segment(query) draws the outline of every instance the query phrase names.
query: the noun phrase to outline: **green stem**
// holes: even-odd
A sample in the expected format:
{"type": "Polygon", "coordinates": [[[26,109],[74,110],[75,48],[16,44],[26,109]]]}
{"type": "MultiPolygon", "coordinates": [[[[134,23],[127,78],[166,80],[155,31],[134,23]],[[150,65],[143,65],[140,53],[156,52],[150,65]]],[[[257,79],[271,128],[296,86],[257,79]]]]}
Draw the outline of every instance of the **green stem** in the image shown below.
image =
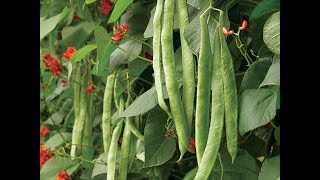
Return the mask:
{"type": "Polygon", "coordinates": [[[124,35],[124,36],[136,41],[137,41],[147,46],[152,49],[154,48],[149,44],[145,42],[135,38],[129,35],[125,34],[124,35]]]}

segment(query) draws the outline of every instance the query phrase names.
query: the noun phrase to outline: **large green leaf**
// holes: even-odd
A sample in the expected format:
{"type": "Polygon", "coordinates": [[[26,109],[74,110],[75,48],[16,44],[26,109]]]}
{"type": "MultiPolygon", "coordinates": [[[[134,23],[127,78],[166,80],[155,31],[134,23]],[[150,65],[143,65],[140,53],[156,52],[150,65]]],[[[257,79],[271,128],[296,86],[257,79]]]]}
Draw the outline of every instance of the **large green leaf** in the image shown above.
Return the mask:
{"type": "Polygon", "coordinates": [[[279,55],[275,55],[273,61],[273,62],[268,71],[262,83],[260,84],[259,88],[263,86],[270,85],[280,85],[280,57],[279,55]]]}
{"type": "Polygon", "coordinates": [[[68,132],[63,132],[60,134],[61,133],[57,133],[45,142],[44,146],[47,147],[51,147],[49,148],[53,149],[58,146],[62,145],[64,142],[64,140],[67,141],[71,140],[72,134],[68,132]],[[63,138],[61,136],[62,134],[63,138]]]}
{"type": "MultiPolygon", "coordinates": [[[[135,59],[141,53],[142,47],[142,43],[132,39],[129,39],[118,46],[121,47],[114,50],[110,57],[110,61],[109,70],[111,73],[118,65],[127,63],[135,59]]],[[[141,39],[142,35],[141,34],[133,37],[136,37],[134,38],[141,39]]]]}
{"type": "Polygon", "coordinates": [[[43,166],[40,171],[40,180],[56,180],[56,174],[65,169],[66,169],[67,173],[70,175],[77,170],[81,163],[80,164],[79,160],[71,160],[70,158],[58,157],[54,157],[50,159],[43,165],[43,166]]]}
{"type": "Polygon", "coordinates": [[[164,163],[170,159],[171,159],[176,149],[176,139],[172,136],[168,138],[164,137],[167,131],[165,126],[167,121],[167,115],[163,110],[158,107],[150,111],[150,113],[149,113],[144,131],[145,143],[145,160],[144,167],[147,167],[158,166],[164,163]]]}
{"type": "Polygon", "coordinates": [[[69,10],[66,6],[61,13],[52,17],[51,17],[48,19],[44,20],[44,18],[40,18],[40,41],[52,31],[56,27],[60,20],[61,21],[68,13],[69,10]]]}
{"type": "Polygon", "coordinates": [[[117,0],[111,15],[108,21],[108,23],[112,23],[116,21],[123,13],[133,1],[134,0],[117,0]]]}
{"type": "Polygon", "coordinates": [[[66,48],[72,46],[79,48],[87,41],[94,29],[96,25],[96,23],[94,22],[82,22],[84,23],[80,23],[74,26],[70,26],[63,28],[62,33],[62,39],[60,43],[61,43],[62,48],[66,48]]]}
{"type": "Polygon", "coordinates": [[[276,54],[280,54],[280,11],[278,11],[269,17],[269,18],[266,22],[263,29],[263,39],[268,48],[274,53],[276,54]]]}
{"type": "Polygon", "coordinates": [[[146,112],[155,107],[158,103],[156,91],[155,87],[153,87],[141,95],[120,114],[120,117],[127,117],[136,116],[146,112]]]}
{"type": "Polygon", "coordinates": [[[241,94],[240,98],[239,111],[240,109],[239,118],[239,133],[242,135],[246,132],[254,129],[265,124],[271,120],[276,114],[276,106],[277,92],[271,89],[262,88],[260,89],[252,89],[246,90],[241,94]]]}
{"type": "Polygon", "coordinates": [[[86,5],[87,4],[90,4],[94,2],[96,2],[96,0],[85,0],[86,5]]]}
{"type": "Polygon", "coordinates": [[[279,156],[271,157],[273,158],[266,159],[262,165],[258,180],[276,180],[280,179],[280,154],[279,156]]]}
{"type": "Polygon", "coordinates": [[[96,160],[97,163],[95,164],[93,169],[92,172],[92,179],[96,176],[100,175],[101,174],[107,174],[107,165],[106,165],[102,163],[106,163],[108,158],[108,153],[103,153],[101,154],[100,154],[98,158],[96,160]]]}
{"type": "Polygon", "coordinates": [[[257,89],[263,81],[267,73],[270,66],[271,66],[271,62],[270,58],[262,58],[264,59],[260,59],[252,64],[250,66],[245,73],[241,83],[240,90],[240,92],[243,92],[244,90],[253,89],[257,89]]]}
{"type": "Polygon", "coordinates": [[[266,21],[269,17],[271,15],[275,12],[280,10],[280,1],[278,0],[264,0],[258,4],[252,12],[249,17],[249,21],[250,25],[249,27],[251,31],[252,37],[253,50],[256,52],[263,46],[264,46],[263,35],[263,27],[266,21]]]}
{"type": "Polygon", "coordinates": [[[144,70],[150,65],[150,63],[143,61],[140,60],[140,59],[136,59],[128,63],[129,74],[136,77],[139,77],[144,70]]]}
{"type": "Polygon", "coordinates": [[[92,70],[92,74],[105,78],[108,76],[109,72],[110,55],[116,48],[116,47],[110,40],[110,36],[104,28],[100,26],[97,26],[94,30],[95,40],[96,38],[97,50],[97,59],[95,64],[92,70]]]}
{"type": "Polygon", "coordinates": [[[92,51],[97,48],[97,45],[95,44],[89,44],[91,45],[87,45],[76,51],[73,55],[71,59],[72,63],[75,63],[85,58],[86,56],[87,55],[92,51]]]}

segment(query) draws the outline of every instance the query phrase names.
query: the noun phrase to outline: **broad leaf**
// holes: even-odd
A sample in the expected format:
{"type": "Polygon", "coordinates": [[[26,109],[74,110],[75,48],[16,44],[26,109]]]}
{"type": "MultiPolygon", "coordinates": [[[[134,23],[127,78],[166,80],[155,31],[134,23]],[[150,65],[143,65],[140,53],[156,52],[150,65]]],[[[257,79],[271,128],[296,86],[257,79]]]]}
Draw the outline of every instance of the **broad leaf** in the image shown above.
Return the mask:
{"type": "Polygon", "coordinates": [[[278,11],[269,17],[269,18],[266,22],[263,29],[263,39],[268,48],[274,53],[276,54],[280,54],[280,11],[278,11]]]}
{"type": "Polygon", "coordinates": [[[158,103],[156,91],[155,87],[153,87],[141,95],[137,98],[136,98],[134,102],[127,107],[120,115],[120,117],[127,117],[136,116],[144,113],[147,112],[155,107],[158,103]]]}
{"type": "Polygon", "coordinates": [[[271,120],[276,114],[276,101],[277,95],[276,91],[275,91],[271,89],[262,88],[260,89],[252,89],[246,90],[241,94],[240,98],[239,111],[240,109],[239,118],[239,131],[240,135],[242,135],[246,132],[250,130],[252,130],[265,124],[271,120]]]}
{"type": "Polygon", "coordinates": [[[40,18],[40,41],[52,31],[56,26],[59,22],[60,21],[68,14],[69,9],[66,6],[61,13],[52,17],[51,17],[48,19],[44,20],[44,18],[40,18]]]}
{"type": "Polygon", "coordinates": [[[72,46],[79,48],[87,41],[94,29],[96,25],[96,23],[94,22],[82,22],[84,23],[80,23],[74,26],[70,26],[63,28],[62,33],[62,40],[60,41],[62,48],[66,48],[72,46]]]}
{"type": "Polygon", "coordinates": [[[150,63],[143,61],[140,60],[140,59],[136,59],[128,63],[129,74],[135,77],[139,77],[143,72],[150,64],[150,63]]]}
{"type": "Polygon", "coordinates": [[[164,137],[167,131],[165,126],[167,121],[167,116],[165,112],[161,109],[159,107],[150,111],[150,113],[149,113],[144,131],[145,143],[145,162],[144,167],[147,167],[158,166],[164,163],[170,159],[171,159],[176,149],[176,141],[174,137],[172,136],[168,138],[164,137]]]}
{"type": "Polygon", "coordinates": [[[95,44],[89,44],[91,45],[87,45],[76,51],[73,55],[71,59],[72,63],[75,63],[83,59],[92,51],[97,48],[97,45],[95,44]]]}
{"type": "Polygon", "coordinates": [[[47,147],[51,147],[49,148],[53,149],[58,146],[62,145],[64,142],[64,140],[67,141],[71,140],[72,134],[68,132],[63,132],[60,134],[61,133],[56,133],[55,135],[51,137],[45,142],[44,146],[47,147]],[[61,136],[62,134],[63,138],[61,136]]]}
{"type": "Polygon", "coordinates": [[[50,159],[43,165],[43,166],[40,171],[40,180],[56,180],[56,174],[65,169],[66,169],[67,173],[70,175],[77,170],[81,163],[77,160],[71,160],[70,158],[58,157],[54,157],[50,159]]]}
{"type": "Polygon", "coordinates": [[[280,126],[276,128],[275,127],[274,135],[275,141],[276,139],[276,143],[279,147],[280,145],[280,126]]]}
{"type": "Polygon", "coordinates": [[[280,85],[280,59],[279,55],[276,55],[273,60],[273,62],[268,71],[263,81],[260,85],[259,88],[263,86],[270,85],[280,85]]]}
{"type": "Polygon", "coordinates": [[[262,58],[264,59],[260,59],[252,64],[250,66],[245,73],[241,83],[240,90],[240,92],[243,92],[244,90],[253,89],[257,89],[263,81],[267,73],[270,66],[271,66],[271,62],[270,58],[262,58]]]}
{"type": "MultiPolygon", "coordinates": [[[[132,39],[130,39],[118,46],[120,47],[115,50],[114,50],[110,57],[110,61],[109,72],[112,72],[118,65],[127,63],[135,59],[141,53],[142,47],[142,43],[132,39]]],[[[139,39],[141,38],[141,35],[137,35],[133,37],[139,39]]]]}
{"type": "Polygon", "coordinates": [[[280,10],[280,1],[278,0],[264,0],[258,4],[252,12],[249,18],[249,22],[250,24],[249,28],[251,29],[253,50],[256,52],[263,46],[264,46],[263,37],[263,27],[265,23],[269,16],[273,14],[275,12],[280,10]]]}
{"type": "Polygon", "coordinates": [[[95,162],[96,162],[92,171],[92,179],[96,176],[100,175],[101,174],[107,174],[107,165],[105,164],[106,165],[102,164],[107,162],[108,158],[108,153],[103,153],[101,154],[100,154],[98,158],[97,158],[95,162]]]}
{"type": "Polygon", "coordinates": [[[133,1],[134,0],[117,0],[111,15],[108,21],[108,23],[112,23],[116,21],[123,13],[133,1]]]}
{"type": "Polygon", "coordinates": [[[205,0],[187,0],[187,4],[188,4],[198,9],[200,9],[201,5],[200,7],[200,4],[206,2],[205,0]]]}
{"type": "Polygon", "coordinates": [[[266,159],[262,165],[258,180],[275,180],[280,179],[280,154],[279,156],[271,157],[273,158],[266,159]]]}
{"type": "Polygon", "coordinates": [[[49,125],[59,124],[63,121],[64,117],[68,114],[62,111],[58,111],[54,113],[43,123],[46,124],[51,124],[49,125]]]}
{"type": "Polygon", "coordinates": [[[97,46],[97,59],[95,64],[92,70],[92,74],[106,78],[107,77],[109,73],[110,55],[116,48],[116,47],[110,40],[110,36],[103,27],[99,26],[98,26],[94,29],[94,33],[97,46]]]}

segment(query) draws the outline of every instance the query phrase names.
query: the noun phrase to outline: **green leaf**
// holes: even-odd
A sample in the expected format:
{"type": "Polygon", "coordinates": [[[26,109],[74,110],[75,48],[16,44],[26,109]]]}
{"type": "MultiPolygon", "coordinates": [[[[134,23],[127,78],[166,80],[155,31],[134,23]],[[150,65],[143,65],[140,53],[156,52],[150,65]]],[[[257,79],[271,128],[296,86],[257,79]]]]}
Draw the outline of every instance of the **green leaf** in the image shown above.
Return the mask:
{"type": "Polygon", "coordinates": [[[262,58],[264,59],[259,59],[259,60],[252,63],[245,73],[241,83],[240,90],[240,92],[243,92],[244,90],[253,89],[257,89],[263,81],[266,75],[271,64],[270,58],[262,58]]]}
{"type": "Polygon", "coordinates": [[[54,16],[49,18],[49,19],[44,20],[44,18],[40,18],[40,41],[45,37],[53,30],[54,30],[58,23],[69,13],[70,9],[67,7],[65,7],[62,11],[62,12],[57,15],[54,16]]]}
{"type": "Polygon", "coordinates": [[[65,169],[69,175],[71,175],[77,170],[81,163],[77,160],[72,160],[68,158],[60,157],[54,157],[50,159],[42,166],[42,167],[40,171],[40,180],[56,180],[56,174],[65,169]]]}
{"type": "MultiPolygon", "coordinates": [[[[127,63],[137,58],[135,57],[140,55],[142,48],[142,43],[132,39],[129,39],[118,46],[121,47],[114,50],[110,57],[109,73],[110,72],[111,72],[119,65],[127,63]],[[125,50],[120,50],[123,49],[125,50]]],[[[133,38],[141,39],[142,35],[140,34],[132,37],[135,37],[133,38]]]]}
{"type": "Polygon", "coordinates": [[[224,148],[222,152],[220,153],[221,159],[223,161],[219,162],[219,161],[218,157],[217,159],[212,173],[209,179],[212,180],[220,179],[227,180],[257,180],[259,172],[259,168],[257,164],[256,165],[256,161],[247,151],[239,149],[238,155],[233,164],[232,164],[230,155],[228,153],[226,149],[224,148]],[[223,165],[223,178],[221,178],[222,172],[221,174],[222,167],[221,169],[221,162],[223,165]]]}
{"type": "Polygon", "coordinates": [[[68,73],[68,77],[67,78],[69,82],[72,72],[73,68],[72,67],[72,63],[68,62],[70,64],[67,65],[68,73]]]}
{"type": "Polygon", "coordinates": [[[274,135],[276,142],[277,145],[280,146],[280,126],[276,128],[275,127],[274,135]]]}
{"type": "Polygon", "coordinates": [[[168,138],[164,137],[167,131],[165,126],[167,121],[167,115],[163,110],[158,107],[150,111],[150,113],[149,113],[144,131],[145,143],[145,162],[144,167],[147,167],[158,166],[164,163],[170,159],[171,159],[176,149],[176,141],[174,137],[172,136],[168,138]]]}
{"type": "Polygon", "coordinates": [[[249,27],[251,31],[252,35],[252,43],[253,49],[255,52],[259,50],[263,45],[264,47],[263,34],[263,27],[266,21],[269,17],[271,15],[275,12],[280,10],[280,1],[278,0],[264,0],[258,4],[252,12],[249,17],[249,21],[250,25],[249,27]]]}
{"type": "Polygon", "coordinates": [[[200,9],[200,4],[207,1],[203,0],[187,0],[187,4],[188,4],[198,9],[200,9]]]}
{"type": "Polygon", "coordinates": [[[127,117],[136,116],[144,113],[155,107],[158,103],[156,91],[155,87],[154,86],[141,95],[137,98],[136,98],[134,102],[127,107],[120,115],[120,117],[127,117]]]}
{"type": "Polygon", "coordinates": [[[92,171],[92,179],[97,176],[101,174],[107,174],[107,165],[105,164],[106,165],[102,164],[107,162],[108,158],[108,153],[103,153],[101,154],[100,154],[96,161],[97,163],[96,162],[92,171]]]}
{"type": "Polygon", "coordinates": [[[276,109],[280,109],[280,86],[279,88],[279,91],[277,93],[276,108],[276,109]]]}
{"type": "Polygon", "coordinates": [[[86,5],[87,4],[90,4],[96,2],[96,0],[85,0],[86,5]]]}
{"type": "Polygon", "coordinates": [[[258,180],[275,180],[280,179],[280,156],[281,155],[266,159],[262,165],[258,180]]]}
{"type": "Polygon", "coordinates": [[[96,63],[93,68],[92,70],[92,74],[105,78],[108,76],[109,72],[110,55],[116,48],[116,47],[110,40],[110,36],[103,27],[99,26],[97,26],[94,30],[95,40],[96,38],[97,50],[97,58],[96,63]]]}
{"type": "Polygon", "coordinates": [[[270,85],[280,85],[280,56],[278,55],[276,55],[273,60],[273,62],[268,71],[263,81],[260,85],[259,88],[263,86],[270,85]]]}
{"type": "Polygon", "coordinates": [[[96,23],[94,22],[82,22],[84,23],[80,23],[74,26],[70,26],[63,28],[62,33],[62,39],[60,42],[62,49],[72,46],[76,47],[77,49],[81,47],[85,43],[86,43],[88,39],[93,31],[96,25],[96,23]]]}
{"type": "Polygon", "coordinates": [[[134,0],[117,0],[111,15],[108,21],[108,23],[112,23],[116,21],[123,13],[133,1],[134,0]]]}
{"type": "Polygon", "coordinates": [[[51,147],[49,148],[53,149],[58,146],[62,145],[64,142],[64,140],[67,141],[71,140],[72,134],[68,132],[62,132],[61,134],[57,133],[53,136],[48,139],[45,143],[44,146],[47,147],[51,147]],[[64,139],[62,139],[61,135],[62,135],[64,139]]]}
{"type": "Polygon", "coordinates": [[[54,113],[44,122],[44,124],[48,124],[52,125],[56,124],[60,124],[63,120],[67,113],[66,113],[62,111],[58,111],[54,113]],[[52,122],[53,120],[54,122],[54,123],[52,122]]]}
{"type": "Polygon", "coordinates": [[[196,167],[194,168],[189,171],[188,171],[183,179],[184,180],[194,180],[195,177],[198,169],[198,167],[196,167]]]}
{"type": "Polygon", "coordinates": [[[75,63],[85,58],[86,56],[87,55],[92,51],[97,48],[97,45],[95,44],[89,44],[91,45],[87,45],[76,51],[73,55],[71,59],[71,62],[74,63],[75,63]]]}
{"type": "Polygon", "coordinates": [[[136,59],[128,63],[129,74],[135,77],[139,77],[143,72],[150,64],[150,63],[144,61],[138,60],[140,59],[136,59]]]}
{"type": "Polygon", "coordinates": [[[269,18],[266,22],[263,29],[263,39],[268,48],[274,53],[276,54],[280,54],[280,11],[278,11],[269,17],[269,18]]]}
{"type": "Polygon", "coordinates": [[[250,130],[252,130],[265,124],[271,120],[276,114],[276,101],[277,95],[276,91],[275,91],[271,89],[262,88],[260,89],[252,89],[246,90],[241,94],[240,98],[239,111],[240,109],[239,118],[239,131],[240,135],[242,135],[246,132],[250,130]]]}

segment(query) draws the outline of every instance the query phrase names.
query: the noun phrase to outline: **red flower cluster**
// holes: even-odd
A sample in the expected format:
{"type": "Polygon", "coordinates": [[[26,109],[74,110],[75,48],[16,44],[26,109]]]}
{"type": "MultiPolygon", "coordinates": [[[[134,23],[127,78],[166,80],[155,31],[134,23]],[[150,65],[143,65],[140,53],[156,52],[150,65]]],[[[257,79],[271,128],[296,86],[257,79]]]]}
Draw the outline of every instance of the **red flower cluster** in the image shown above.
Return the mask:
{"type": "Polygon", "coordinates": [[[44,163],[45,164],[46,161],[53,157],[53,153],[51,152],[49,148],[44,148],[42,143],[40,141],[40,169],[44,163]]]}
{"type": "Polygon", "coordinates": [[[74,47],[69,47],[65,50],[67,51],[62,55],[67,59],[71,59],[73,55],[76,51],[76,48],[74,47]]]}
{"type": "Polygon", "coordinates": [[[144,54],[147,59],[152,60],[153,56],[152,58],[151,54],[146,51],[145,52],[144,54]]]}
{"type": "Polygon", "coordinates": [[[222,29],[223,33],[227,36],[228,36],[234,33],[234,31],[232,30],[228,30],[227,27],[224,26],[222,29]]]}
{"type": "Polygon", "coordinates": [[[92,83],[90,82],[88,82],[88,86],[86,90],[87,93],[92,93],[94,89],[94,87],[92,83]]]}
{"type": "Polygon", "coordinates": [[[189,148],[194,154],[196,150],[195,145],[195,139],[192,137],[190,137],[189,146],[189,148]]]}
{"type": "Polygon", "coordinates": [[[170,137],[177,134],[176,130],[172,131],[167,131],[167,133],[165,135],[166,138],[170,137]]]}
{"type": "Polygon", "coordinates": [[[118,27],[117,28],[115,32],[114,30],[114,36],[110,38],[115,42],[117,42],[121,40],[123,35],[128,31],[128,25],[126,24],[122,24],[122,26],[118,27]]]}
{"type": "Polygon", "coordinates": [[[45,66],[50,69],[51,73],[52,72],[54,76],[58,75],[62,70],[62,68],[58,60],[53,57],[49,54],[45,54],[42,58],[42,61],[45,66]]]}
{"type": "Polygon", "coordinates": [[[50,132],[50,131],[47,127],[43,126],[40,131],[40,136],[45,136],[49,134],[50,132]]]}
{"type": "Polygon", "coordinates": [[[104,15],[108,15],[110,12],[112,8],[112,4],[111,4],[110,0],[103,0],[103,3],[101,7],[101,11],[104,15]]]}
{"type": "Polygon", "coordinates": [[[59,172],[56,177],[57,177],[57,180],[70,180],[70,176],[68,174],[66,170],[62,170],[64,171],[59,172]]]}

